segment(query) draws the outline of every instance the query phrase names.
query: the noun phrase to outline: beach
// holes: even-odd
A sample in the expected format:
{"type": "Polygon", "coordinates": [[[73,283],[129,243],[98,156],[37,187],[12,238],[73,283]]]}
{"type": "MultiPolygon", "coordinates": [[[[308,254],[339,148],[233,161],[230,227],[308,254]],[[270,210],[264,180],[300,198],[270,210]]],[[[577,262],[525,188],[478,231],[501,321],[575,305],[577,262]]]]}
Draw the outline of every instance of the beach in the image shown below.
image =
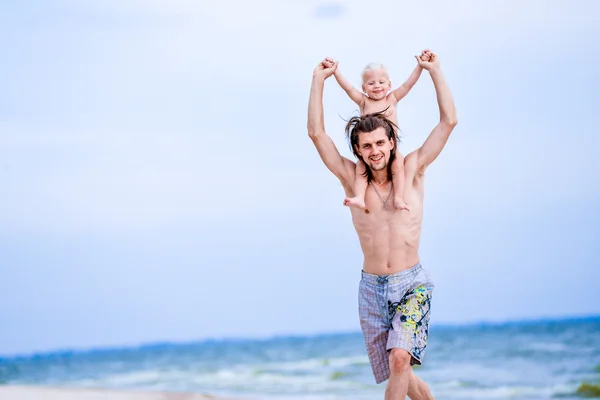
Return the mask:
{"type": "Polygon", "coordinates": [[[209,395],[190,393],[156,392],[130,391],[122,391],[99,389],[66,388],[46,387],[22,386],[0,386],[0,399],[5,400],[108,400],[235,400],[230,397],[218,397],[209,395]]]}
{"type": "MultiPolygon", "coordinates": [[[[383,398],[384,385],[375,385],[361,332],[252,339],[203,340],[198,342],[149,344],[136,347],[62,351],[0,358],[0,400],[32,400],[213,399],[318,400],[368,400],[383,398]]],[[[518,400],[578,399],[600,395],[600,316],[596,318],[462,326],[432,326],[423,365],[415,369],[415,373],[428,383],[437,400],[505,399],[518,400]]]]}

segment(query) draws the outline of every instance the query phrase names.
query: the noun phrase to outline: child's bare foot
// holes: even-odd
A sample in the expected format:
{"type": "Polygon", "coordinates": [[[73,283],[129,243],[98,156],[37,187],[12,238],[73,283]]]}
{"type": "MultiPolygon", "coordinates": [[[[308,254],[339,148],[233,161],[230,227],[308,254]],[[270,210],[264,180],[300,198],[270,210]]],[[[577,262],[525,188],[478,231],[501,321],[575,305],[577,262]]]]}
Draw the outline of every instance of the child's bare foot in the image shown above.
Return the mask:
{"type": "Polygon", "coordinates": [[[404,201],[402,197],[394,197],[394,205],[396,209],[400,210],[404,210],[409,211],[409,207],[408,206],[404,201]]]}
{"type": "Polygon", "coordinates": [[[344,201],[344,206],[353,207],[355,207],[361,209],[365,209],[366,207],[364,199],[365,198],[355,197],[350,198],[346,197],[344,201]]]}

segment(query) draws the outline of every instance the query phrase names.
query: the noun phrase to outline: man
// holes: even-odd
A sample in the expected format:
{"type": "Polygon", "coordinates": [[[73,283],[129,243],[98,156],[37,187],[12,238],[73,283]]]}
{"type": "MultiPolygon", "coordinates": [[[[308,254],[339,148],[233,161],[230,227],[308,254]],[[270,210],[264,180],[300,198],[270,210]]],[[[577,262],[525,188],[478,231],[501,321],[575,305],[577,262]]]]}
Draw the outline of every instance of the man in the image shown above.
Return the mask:
{"type": "MultiPolygon", "coordinates": [[[[352,218],[364,256],[362,276],[359,287],[359,314],[368,354],[376,383],[388,380],[385,399],[405,399],[407,394],[412,400],[433,399],[428,386],[413,373],[412,365],[421,363],[427,341],[431,293],[434,286],[425,269],[421,266],[418,251],[422,222],[424,187],[424,174],[427,168],[440,154],[458,121],[451,93],[443,75],[437,55],[425,49],[417,59],[420,65],[429,73],[435,86],[441,119],[422,146],[404,158],[406,184],[404,198],[410,211],[395,209],[392,204],[393,190],[389,165],[395,156],[397,142],[393,125],[381,112],[353,118],[346,128],[354,154],[366,164],[369,183],[365,197],[367,211],[351,207],[352,218]]],[[[322,101],[324,82],[336,71],[336,63],[330,67],[320,64],[314,70],[308,110],[308,133],[325,165],[340,181],[348,197],[354,196],[355,163],[341,156],[332,140],[325,132],[322,101]]]]}

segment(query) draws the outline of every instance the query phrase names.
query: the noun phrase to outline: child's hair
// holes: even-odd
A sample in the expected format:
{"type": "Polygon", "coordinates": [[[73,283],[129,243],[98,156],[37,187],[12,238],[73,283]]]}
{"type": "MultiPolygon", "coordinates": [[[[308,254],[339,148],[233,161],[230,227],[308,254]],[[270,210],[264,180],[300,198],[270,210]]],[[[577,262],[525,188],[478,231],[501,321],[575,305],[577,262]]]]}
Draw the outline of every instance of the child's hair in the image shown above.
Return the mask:
{"type": "Polygon", "coordinates": [[[364,76],[367,72],[372,71],[377,71],[382,70],[385,74],[389,76],[388,73],[387,69],[383,64],[379,63],[369,63],[363,70],[361,76],[361,77],[364,81],[364,76]]]}

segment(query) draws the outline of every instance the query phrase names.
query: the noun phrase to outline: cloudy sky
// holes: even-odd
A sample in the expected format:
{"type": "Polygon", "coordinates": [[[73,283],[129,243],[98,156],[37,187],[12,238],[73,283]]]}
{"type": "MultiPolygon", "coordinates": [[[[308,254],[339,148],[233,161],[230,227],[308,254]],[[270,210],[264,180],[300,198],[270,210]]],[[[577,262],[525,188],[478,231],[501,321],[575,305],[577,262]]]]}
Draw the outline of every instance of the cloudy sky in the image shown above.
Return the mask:
{"type": "MultiPolygon", "coordinates": [[[[600,169],[598,133],[600,5],[594,1],[516,0],[428,2],[280,0],[235,1],[181,0],[27,0],[0,4],[0,188],[0,354],[229,337],[251,337],[359,330],[356,299],[362,256],[339,183],[323,166],[306,133],[306,110],[313,67],[327,55],[339,59],[342,72],[358,87],[361,69],[371,61],[386,63],[396,86],[406,79],[415,65],[414,55],[427,47],[437,52],[454,95],[460,122],[442,155],[428,170],[421,258],[437,282],[432,323],[443,324],[600,314],[600,169]]],[[[432,81],[426,72],[398,109],[404,154],[418,147],[436,123],[438,113],[432,81]]],[[[356,114],[356,107],[331,79],[325,89],[326,127],[342,153],[351,158],[343,133],[344,119],[356,114]]]]}

